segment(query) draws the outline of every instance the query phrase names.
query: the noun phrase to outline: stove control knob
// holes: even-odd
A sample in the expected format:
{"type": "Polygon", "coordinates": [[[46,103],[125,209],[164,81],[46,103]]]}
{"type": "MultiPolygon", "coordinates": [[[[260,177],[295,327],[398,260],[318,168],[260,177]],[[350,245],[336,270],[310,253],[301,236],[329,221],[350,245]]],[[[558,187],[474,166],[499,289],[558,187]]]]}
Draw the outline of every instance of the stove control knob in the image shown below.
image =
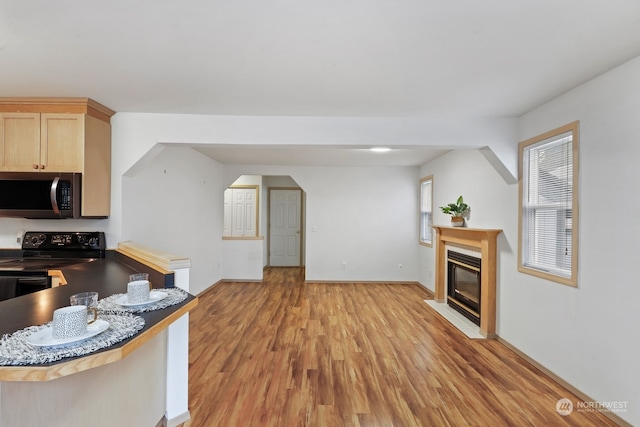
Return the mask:
{"type": "Polygon", "coordinates": [[[35,235],[30,237],[29,242],[30,242],[32,246],[37,247],[35,246],[40,246],[46,240],[46,236],[43,234],[38,234],[40,235],[35,235]]]}
{"type": "Polygon", "coordinates": [[[96,247],[98,244],[98,239],[97,237],[93,237],[89,239],[89,246],[94,247],[96,247]]]}

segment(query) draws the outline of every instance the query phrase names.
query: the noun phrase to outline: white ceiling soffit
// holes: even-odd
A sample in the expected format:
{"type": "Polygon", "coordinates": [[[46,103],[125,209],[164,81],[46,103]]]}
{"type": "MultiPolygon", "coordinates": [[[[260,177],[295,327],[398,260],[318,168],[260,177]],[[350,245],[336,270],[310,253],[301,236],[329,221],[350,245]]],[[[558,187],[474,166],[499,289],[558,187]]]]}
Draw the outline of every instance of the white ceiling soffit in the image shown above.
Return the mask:
{"type": "Polygon", "coordinates": [[[102,2],[71,0],[0,0],[0,96],[72,96],[92,98],[119,112],[150,112],[221,115],[314,116],[424,116],[449,113],[472,116],[518,116],[552,98],[640,54],[640,2],[636,0],[484,0],[351,0],[297,1],[231,0],[113,0],[102,2]]]}
{"type": "Polygon", "coordinates": [[[342,146],[306,146],[242,145],[200,145],[191,147],[223,164],[244,165],[312,166],[420,166],[437,157],[447,152],[448,150],[430,147],[400,147],[394,146],[389,152],[373,152],[368,147],[342,146]]]}

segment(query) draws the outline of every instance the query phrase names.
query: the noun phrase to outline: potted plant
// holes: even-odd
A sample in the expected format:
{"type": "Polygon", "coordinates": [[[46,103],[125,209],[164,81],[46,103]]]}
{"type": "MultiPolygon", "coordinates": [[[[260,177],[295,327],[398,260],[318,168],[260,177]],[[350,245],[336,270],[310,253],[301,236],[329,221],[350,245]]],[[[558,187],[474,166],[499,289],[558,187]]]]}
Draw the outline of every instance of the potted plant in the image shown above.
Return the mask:
{"type": "Polygon", "coordinates": [[[439,207],[443,213],[451,215],[451,222],[452,226],[456,227],[460,227],[464,226],[464,219],[463,215],[468,211],[469,207],[466,203],[464,203],[462,195],[457,198],[456,203],[449,203],[448,205],[439,207]]]}

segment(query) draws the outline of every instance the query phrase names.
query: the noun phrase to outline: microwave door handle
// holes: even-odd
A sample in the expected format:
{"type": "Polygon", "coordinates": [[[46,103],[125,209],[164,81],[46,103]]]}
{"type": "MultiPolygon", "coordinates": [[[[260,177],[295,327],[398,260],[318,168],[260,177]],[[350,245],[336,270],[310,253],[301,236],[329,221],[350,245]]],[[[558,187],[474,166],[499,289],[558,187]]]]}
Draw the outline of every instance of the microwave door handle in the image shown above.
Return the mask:
{"type": "Polygon", "coordinates": [[[55,177],[53,180],[50,191],[50,199],[54,214],[60,214],[60,213],[57,201],[57,188],[59,181],[59,177],[55,177]]]}

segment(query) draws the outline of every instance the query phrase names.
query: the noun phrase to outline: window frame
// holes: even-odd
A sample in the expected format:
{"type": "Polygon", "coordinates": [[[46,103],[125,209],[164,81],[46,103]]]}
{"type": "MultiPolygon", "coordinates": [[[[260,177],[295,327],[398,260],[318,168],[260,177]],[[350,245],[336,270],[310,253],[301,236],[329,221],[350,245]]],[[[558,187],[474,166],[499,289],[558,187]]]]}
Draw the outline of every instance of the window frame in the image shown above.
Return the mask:
{"type": "Polygon", "coordinates": [[[419,190],[420,194],[419,201],[419,244],[424,246],[431,247],[433,246],[433,188],[434,184],[433,175],[429,175],[420,179],[420,183],[419,190]],[[430,182],[430,194],[429,192],[431,210],[430,211],[430,217],[428,216],[427,224],[425,224],[425,212],[422,208],[424,204],[423,199],[424,194],[423,187],[426,182],[430,182]],[[423,238],[426,234],[425,226],[429,228],[428,234],[430,238],[428,241],[423,238]]]}
{"type": "Polygon", "coordinates": [[[518,210],[518,271],[565,285],[577,287],[578,265],[579,212],[578,207],[579,185],[578,179],[579,175],[579,121],[575,121],[519,143],[518,210]],[[534,146],[550,143],[555,139],[560,139],[560,135],[571,133],[572,137],[571,145],[572,179],[571,217],[566,217],[565,222],[571,225],[571,269],[569,275],[563,275],[547,270],[540,265],[538,269],[531,263],[525,263],[524,259],[527,254],[524,246],[526,242],[524,234],[525,230],[524,224],[525,198],[525,187],[528,183],[524,175],[525,165],[525,151],[530,149],[534,146]]]}

